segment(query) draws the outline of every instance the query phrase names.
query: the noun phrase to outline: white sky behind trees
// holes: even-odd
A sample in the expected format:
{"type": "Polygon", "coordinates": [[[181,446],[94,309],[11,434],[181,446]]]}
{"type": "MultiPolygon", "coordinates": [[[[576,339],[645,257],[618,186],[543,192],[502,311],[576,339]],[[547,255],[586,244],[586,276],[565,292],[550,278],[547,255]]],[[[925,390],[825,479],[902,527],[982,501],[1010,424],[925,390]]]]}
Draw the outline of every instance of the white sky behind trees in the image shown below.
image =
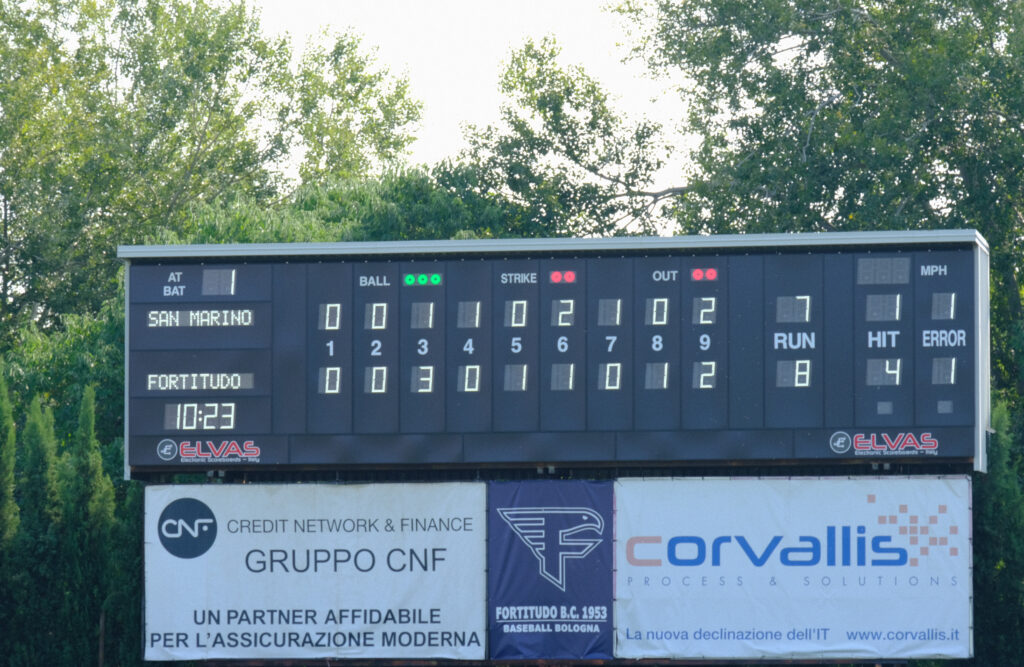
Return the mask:
{"type": "Polygon", "coordinates": [[[326,28],[335,33],[351,28],[363,37],[365,48],[376,48],[376,59],[393,74],[408,74],[412,95],[424,103],[423,116],[409,155],[414,164],[433,164],[465,148],[462,129],[465,122],[482,126],[497,121],[501,98],[497,85],[505,60],[527,39],[553,35],[562,49],[561,65],[580,65],[612,95],[614,107],[635,120],[645,116],[670,127],[681,118],[678,97],[665,82],[650,81],[641,62],[622,63],[628,52],[623,18],[604,10],[605,0],[248,0],[259,10],[266,35],[290,34],[295,49],[301,52],[308,39],[326,28]]]}

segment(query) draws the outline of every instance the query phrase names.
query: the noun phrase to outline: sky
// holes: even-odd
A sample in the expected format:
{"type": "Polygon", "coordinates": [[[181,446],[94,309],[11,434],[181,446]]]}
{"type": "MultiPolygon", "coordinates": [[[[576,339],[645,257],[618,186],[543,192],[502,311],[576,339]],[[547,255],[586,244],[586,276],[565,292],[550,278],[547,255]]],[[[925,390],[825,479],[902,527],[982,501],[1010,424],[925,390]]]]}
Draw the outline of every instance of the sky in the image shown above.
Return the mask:
{"type": "Polygon", "coordinates": [[[636,119],[646,116],[667,124],[680,117],[678,97],[666,92],[666,83],[650,80],[640,62],[622,63],[628,51],[621,17],[602,10],[607,0],[250,0],[260,11],[262,24],[267,35],[289,34],[297,50],[324,28],[339,32],[351,27],[364,38],[364,46],[375,48],[378,61],[394,74],[408,74],[412,95],[424,103],[423,117],[409,157],[414,164],[433,164],[456,153],[465,146],[462,129],[465,123],[484,125],[497,121],[501,99],[498,82],[503,63],[526,38],[553,35],[562,48],[561,65],[581,65],[613,95],[616,108],[636,119]]]}

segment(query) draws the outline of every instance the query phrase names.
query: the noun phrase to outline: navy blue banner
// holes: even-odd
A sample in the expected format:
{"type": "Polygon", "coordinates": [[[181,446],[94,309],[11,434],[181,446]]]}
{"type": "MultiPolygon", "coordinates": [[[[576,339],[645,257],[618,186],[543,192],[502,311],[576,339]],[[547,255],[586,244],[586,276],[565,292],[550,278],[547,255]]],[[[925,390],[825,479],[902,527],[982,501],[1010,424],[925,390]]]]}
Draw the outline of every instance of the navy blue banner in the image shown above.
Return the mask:
{"type": "Polygon", "coordinates": [[[611,659],[613,646],[612,606],[613,582],[613,483],[607,482],[559,481],[526,481],[518,482],[493,482],[488,485],[488,618],[490,659],[611,659]]]}

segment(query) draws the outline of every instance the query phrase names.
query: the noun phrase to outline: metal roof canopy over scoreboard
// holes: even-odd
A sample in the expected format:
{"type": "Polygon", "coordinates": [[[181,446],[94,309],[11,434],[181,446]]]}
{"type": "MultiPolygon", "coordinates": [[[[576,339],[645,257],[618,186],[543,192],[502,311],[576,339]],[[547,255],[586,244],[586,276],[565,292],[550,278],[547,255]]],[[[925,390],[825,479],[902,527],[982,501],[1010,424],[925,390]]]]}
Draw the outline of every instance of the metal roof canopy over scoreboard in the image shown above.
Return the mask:
{"type": "Polygon", "coordinates": [[[126,475],[208,469],[441,468],[562,466],[885,461],[970,463],[984,470],[984,442],[989,420],[988,246],[978,232],[968,230],[686,237],[120,247],[118,255],[126,261],[126,475]]]}

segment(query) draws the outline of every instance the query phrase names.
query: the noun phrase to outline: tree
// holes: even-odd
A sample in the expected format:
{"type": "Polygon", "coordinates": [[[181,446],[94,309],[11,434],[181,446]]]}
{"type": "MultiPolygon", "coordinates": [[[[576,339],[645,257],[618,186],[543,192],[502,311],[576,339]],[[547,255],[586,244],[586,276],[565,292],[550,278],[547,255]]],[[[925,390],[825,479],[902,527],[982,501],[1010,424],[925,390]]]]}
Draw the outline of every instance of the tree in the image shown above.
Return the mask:
{"type": "Polygon", "coordinates": [[[691,155],[696,171],[673,202],[672,215],[684,233],[812,231],[874,229],[977,228],[992,247],[994,347],[993,364],[997,386],[1015,400],[1024,393],[1024,310],[1018,273],[1024,254],[1019,243],[1024,219],[1024,6],[1000,0],[970,3],[941,0],[859,3],[786,0],[746,3],[699,0],[684,3],[638,0],[620,6],[638,34],[635,53],[646,60],[653,72],[686,75],[688,84],[679,91],[691,109],[686,128],[700,138],[691,155]]]}
{"type": "Polygon", "coordinates": [[[315,43],[305,53],[295,80],[294,91],[296,124],[306,151],[298,171],[305,184],[322,184],[326,178],[361,177],[399,160],[414,138],[408,131],[421,117],[422,104],[409,96],[409,84],[406,78],[391,78],[386,70],[377,66],[371,54],[365,52],[358,35],[345,33],[336,37],[330,51],[315,43]]]}
{"type": "Polygon", "coordinates": [[[631,124],[614,111],[600,84],[578,67],[562,68],[557,61],[560,51],[553,39],[547,37],[538,43],[530,40],[514,52],[501,78],[501,91],[511,99],[501,107],[502,126],[470,129],[470,148],[463,160],[476,168],[483,189],[502,197],[525,210],[519,236],[560,236],[609,235],[630,232],[654,233],[657,205],[675,190],[650,191],[653,174],[661,166],[658,124],[647,121],[631,124]]]}
{"type": "Polygon", "coordinates": [[[989,473],[975,476],[973,500],[975,520],[973,545],[974,549],[975,588],[974,592],[975,626],[984,629],[976,638],[976,658],[980,664],[1012,664],[1020,661],[1020,641],[1024,633],[1024,616],[1020,613],[1024,607],[1024,491],[1021,487],[1021,467],[1020,442],[1014,437],[1006,403],[998,403],[993,411],[993,434],[989,448],[989,473]]]}
{"type": "Polygon", "coordinates": [[[78,428],[70,444],[68,455],[61,463],[62,521],[60,549],[65,558],[62,564],[62,586],[65,590],[62,609],[65,627],[74,628],[64,639],[65,651],[76,665],[90,663],[104,648],[105,607],[110,593],[109,584],[114,563],[111,559],[111,540],[115,523],[115,501],[113,484],[103,469],[100,447],[95,430],[95,388],[87,386],[82,396],[78,428]]]}
{"type": "Polygon", "coordinates": [[[18,530],[20,519],[20,513],[15,498],[15,466],[16,432],[13,412],[3,366],[0,362],[0,569],[6,552],[18,530]]]}
{"type": "Polygon", "coordinates": [[[16,491],[20,511],[22,532],[40,534],[47,532],[61,520],[61,511],[56,463],[56,440],[53,430],[53,414],[42,409],[40,400],[36,398],[31,403],[23,432],[16,491]]]}
{"type": "Polygon", "coordinates": [[[420,169],[392,170],[372,179],[360,178],[334,179],[319,185],[304,185],[295,192],[291,206],[292,216],[309,216],[321,222],[324,228],[331,230],[333,240],[350,241],[441,239],[472,237],[478,238],[513,234],[522,213],[520,208],[500,198],[477,195],[462,176],[461,167],[445,162],[430,173],[420,169]]]}
{"type": "Polygon", "coordinates": [[[20,508],[21,522],[12,549],[11,561],[10,592],[17,614],[10,631],[8,660],[11,665],[61,664],[66,663],[59,618],[55,611],[61,608],[64,595],[59,565],[59,531],[62,517],[57,469],[56,439],[54,435],[52,413],[43,410],[38,398],[31,402],[23,431],[17,467],[16,499],[20,508]]]}
{"type": "Polygon", "coordinates": [[[123,434],[124,328],[123,293],[119,288],[96,313],[63,316],[59,319],[60,327],[45,331],[32,322],[10,333],[11,339],[16,342],[15,350],[5,356],[13,403],[17,406],[27,406],[32,397],[38,397],[54,410],[61,441],[69,440],[78,422],[78,404],[87,386],[95,385],[97,394],[98,440],[108,442],[123,434]]]}
{"type": "Polygon", "coordinates": [[[41,322],[48,325],[54,313],[72,312],[79,306],[94,307],[111,291],[114,276],[112,252],[118,241],[141,240],[148,230],[174,223],[192,200],[213,197],[238,184],[269,192],[269,178],[263,161],[282,154],[281,142],[270,136],[264,149],[246,124],[257,116],[253,105],[242,99],[246,85],[254,85],[273,73],[273,51],[259,35],[256,23],[240,5],[221,11],[206,4],[178,2],[141,5],[113,0],[98,3],[70,1],[39,4],[3,3],[0,25],[6,68],[0,113],[4,149],[0,147],[0,197],[3,201],[5,244],[8,249],[3,277],[5,324],[42,310],[41,322]]]}
{"type": "Polygon", "coordinates": [[[137,482],[126,482],[119,485],[119,491],[123,492],[118,501],[117,518],[111,543],[110,558],[114,563],[109,584],[110,595],[106,602],[107,614],[105,652],[112,664],[129,665],[142,664],[142,644],[139,640],[139,630],[143,627],[142,610],[143,591],[141,573],[143,569],[142,546],[139,536],[143,534],[143,506],[144,486],[137,482]]]}
{"type": "Polygon", "coordinates": [[[336,166],[346,172],[384,163],[399,156],[410,141],[409,128],[418,117],[419,107],[409,99],[407,83],[375,68],[355,37],[341,36],[330,51],[314,45],[296,72],[292,70],[292,52],[287,40],[264,38],[256,15],[238,1],[223,5],[209,1],[57,0],[29,3],[0,0],[0,330],[4,335],[33,320],[45,328],[59,325],[59,314],[94,312],[115,289],[118,262],[112,257],[118,243],[139,243],[185,224],[194,206],[240,195],[266,205],[280,195],[286,167],[304,154],[306,175],[320,177],[336,166]]]}
{"type": "MultiPolygon", "coordinates": [[[[0,627],[9,628],[14,621],[14,602],[11,592],[10,580],[13,573],[10,562],[11,548],[18,531],[20,520],[19,509],[15,499],[15,459],[16,437],[15,423],[2,363],[0,363],[0,627]]],[[[8,655],[10,639],[9,633],[0,633],[0,654],[8,655]]]]}
{"type": "Polygon", "coordinates": [[[1021,552],[1022,491],[1020,473],[1020,408],[1024,390],[1024,311],[1019,273],[1023,258],[1020,242],[1024,221],[1024,5],[999,0],[862,3],[783,0],[749,3],[696,0],[684,3],[637,0],[620,6],[638,34],[635,55],[646,60],[653,72],[685,75],[688,83],[679,91],[691,109],[686,128],[700,139],[691,154],[695,168],[670,210],[684,233],[812,231],[884,229],[977,228],[992,246],[993,376],[1004,404],[994,412],[991,475],[976,480],[976,654],[983,664],[1018,661],[1022,637],[1021,552]]]}

